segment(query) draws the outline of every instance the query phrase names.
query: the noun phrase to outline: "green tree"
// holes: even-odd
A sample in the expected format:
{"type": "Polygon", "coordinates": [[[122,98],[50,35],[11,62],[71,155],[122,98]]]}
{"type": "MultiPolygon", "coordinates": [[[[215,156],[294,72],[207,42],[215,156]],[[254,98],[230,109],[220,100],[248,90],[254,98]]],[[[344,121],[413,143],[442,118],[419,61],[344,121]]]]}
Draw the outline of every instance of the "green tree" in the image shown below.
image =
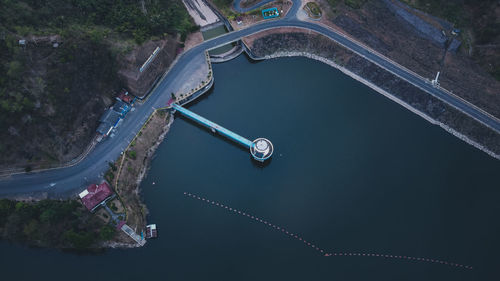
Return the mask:
{"type": "Polygon", "coordinates": [[[40,218],[41,222],[45,223],[49,223],[50,222],[55,218],[57,214],[55,210],[51,209],[46,209],[41,213],[40,218]]]}
{"type": "Polygon", "coordinates": [[[31,240],[38,239],[38,235],[39,225],[38,221],[32,219],[24,226],[23,231],[24,234],[28,240],[31,240]]]}
{"type": "Polygon", "coordinates": [[[127,156],[132,159],[135,160],[137,156],[135,151],[134,150],[131,150],[127,151],[127,156]]]}
{"type": "Polygon", "coordinates": [[[106,241],[107,241],[111,240],[114,236],[116,232],[114,228],[108,225],[107,225],[103,227],[102,227],[99,234],[101,240],[106,241]]]}
{"type": "Polygon", "coordinates": [[[63,235],[63,239],[69,243],[74,247],[77,249],[87,249],[91,247],[94,244],[95,240],[93,233],[87,232],[83,232],[77,233],[73,229],[66,231],[63,235]]]}
{"type": "Polygon", "coordinates": [[[10,77],[15,79],[20,78],[21,75],[24,67],[22,63],[16,60],[12,61],[8,64],[8,66],[7,75],[10,77]]]}
{"type": "Polygon", "coordinates": [[[7,220],[9,215],[14,211],[15,206],[14,201],[13,201],[6,199],[1,199],[0,202],[0,226],[3,226],[7,220]]]}
{"type": "Polygon", "coordinates": [[[17,214],[25,221],[30,219],[33,218],[36,212],[36,208],[32,205],[31,204],[20,201],[21,202],[17,202],[15,206],[15,213],[17,214]]]}

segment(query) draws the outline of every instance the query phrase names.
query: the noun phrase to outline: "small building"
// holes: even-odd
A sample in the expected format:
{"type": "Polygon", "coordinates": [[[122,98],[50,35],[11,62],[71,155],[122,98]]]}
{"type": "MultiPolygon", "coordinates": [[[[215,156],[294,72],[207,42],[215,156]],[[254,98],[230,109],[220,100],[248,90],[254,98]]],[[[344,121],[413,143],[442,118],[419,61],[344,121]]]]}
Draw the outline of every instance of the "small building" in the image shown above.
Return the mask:
{"type": "Polygon", "coordinates": [[[102,115],[100,119],[100,123],[96,131],[100,134],[104,136],[107,136],[115,126],[116,126],[120,119],[120,114],[112,109],[113,108],[110,108],[102,115]]]}
{"type": "Polygon", "coordinates": [[[119,114],[120,118],[122,118],[130,111],[131,107],[130,105],[125,102],[121,100],[117,100],[113,106],[112,108],[113,110],[114,111],[119,114]]]}
{"type": "Polygon", "coordinates": [[[133,95],[129,94],[129,92],[124,89],[118,94],[118,95],[117,99],[126,103],[130,105],[134,104],[135,98],[133,95]]]}
{"type": "Polygon", "coordinates": [[[25,46],[26,44],[26,40],[25,39],[21,39],[20,41],[19,39],[19,45],[25,46]]]}
{"type": "Polygon", "coordinates": [[[156,224],[149,224],[151,225],[147,225],[146,230],[146,238],[148,239],[152,238],[156,238],[157,236],[157,231],[156,224]]]}
{"type": "MultiPolygon", "coordinates": [[[[117,126],[120,120],[124,118],[127,113],[131,110],[132,106],[126,102],[121,99],[117,98],[117,100],[114,105],[110,108],[102,115],[100,119],[100,123],[96,131],[102,136],[100,137],[105,137],[109,135],[113,129],[117,126]]],[[[127,97],[128,95],[123,94],[127,97]]]]}
{"type": "Polygon", "coordinates": [[[104,181],[100,184],[93,184],[89,186],[83,191],[79,195],[82,202],[89,211],[94,212],[99,205],[104,202],[114,194],[107,182],[104,181]]]}

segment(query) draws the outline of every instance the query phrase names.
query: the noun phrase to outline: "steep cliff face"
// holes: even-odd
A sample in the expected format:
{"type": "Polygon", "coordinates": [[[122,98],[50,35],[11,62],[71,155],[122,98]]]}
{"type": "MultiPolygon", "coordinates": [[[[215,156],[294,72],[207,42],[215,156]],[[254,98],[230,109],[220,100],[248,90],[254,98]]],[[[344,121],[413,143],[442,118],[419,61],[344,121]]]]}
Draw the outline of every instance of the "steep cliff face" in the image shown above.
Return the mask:
{"type": "Polygon", "coordinates": [[[180,45],[176,38],[169,36],[162,40],[149,41],[137,47],[129,53],[119,57],[119,69],[118,74],[125,87],[133,94],[140,97],[145,96],[159,78],[163,75],[165,71],[175,59],[178,49],[180,45]],[[140,70],[143,65],[147,62],[150,56],[152,56],[150,62],[145,65],[142,73],[140,70]],[[158,48],[159,48],[156,54],[153,52],[158,48]]]}

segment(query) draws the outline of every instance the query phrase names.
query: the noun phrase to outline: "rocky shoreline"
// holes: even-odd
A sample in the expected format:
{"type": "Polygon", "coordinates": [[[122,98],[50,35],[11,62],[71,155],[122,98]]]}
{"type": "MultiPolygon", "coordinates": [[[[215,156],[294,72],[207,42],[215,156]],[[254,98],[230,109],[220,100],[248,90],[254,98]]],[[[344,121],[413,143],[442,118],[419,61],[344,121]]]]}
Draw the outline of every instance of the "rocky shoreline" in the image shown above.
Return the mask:
{"type": "Polygon", "coordinates": [[[431,123],[437,125],[462,140],[495,158],[500,160],[500,134],[476,121],[472,118],[422,90],[414,86],[323,36],[315,33],[297,28],[283,28],[264,32],[249,36],[243,39],[247,53],[252,59],[269,59],[281,57],[303,56],[320,61],[340,70],[344,73],[366,85],[422,117],[431,123]]]}
{"type": "Polygon", "coordinates": [[[346,68],[332,61],[320,56],[307,52],[300,52],[290,51],[288,52],[278,52],[270,55],[266,55],[263,59],[271,59],[285,57],[304,57],[322,62],[341,71],[345,74],[369,87],[412,112],[418,115],[434,125],[437,125],[456,137],[495,158],[500,160],[500,154],[495,153],[479,143],[473,140],[442,122],[440,122],[430,117],[423,112],[416,109],[407,103],[369,81],[358,75],[357,75],[346,68]]]}
{"type": "MultiPolygon", "coordinates": [[[[120,167],[117,173],[114,185],[116,191],[126,210],[126,222],[137,234],[146,228],[146,224],[148,211],[147,206],[142,202],[140,185],[149,170],[151,161],[154,157],[156,150],[165,138],[174,120],[173,116],[161,109],[157,109],[151,116],[143,127],[136,136],[129,146],[124,152],[124,156],[118,160],[120,167]]],[[[121,232],[114,240],[103,244],[103,247],[114,248],[127,248],[140,247],[140,245],[133,241],[121,232]]]]}

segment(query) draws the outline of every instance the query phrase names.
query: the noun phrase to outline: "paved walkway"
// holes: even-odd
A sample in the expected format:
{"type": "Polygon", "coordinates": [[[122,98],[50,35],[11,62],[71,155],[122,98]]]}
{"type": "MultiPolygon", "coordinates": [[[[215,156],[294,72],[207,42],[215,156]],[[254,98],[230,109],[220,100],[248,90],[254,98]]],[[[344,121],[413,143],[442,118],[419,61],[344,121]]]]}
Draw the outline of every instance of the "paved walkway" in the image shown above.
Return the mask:
{"type": "Polygon", "coordinates": [[[125,233],[135,241],[141,246],[143,246],[146,242],[147,241],[140,236],[141,235],[136,234],[134,230],[127,225],[125,223],[121,228],[121,230],[125,233]]]}

